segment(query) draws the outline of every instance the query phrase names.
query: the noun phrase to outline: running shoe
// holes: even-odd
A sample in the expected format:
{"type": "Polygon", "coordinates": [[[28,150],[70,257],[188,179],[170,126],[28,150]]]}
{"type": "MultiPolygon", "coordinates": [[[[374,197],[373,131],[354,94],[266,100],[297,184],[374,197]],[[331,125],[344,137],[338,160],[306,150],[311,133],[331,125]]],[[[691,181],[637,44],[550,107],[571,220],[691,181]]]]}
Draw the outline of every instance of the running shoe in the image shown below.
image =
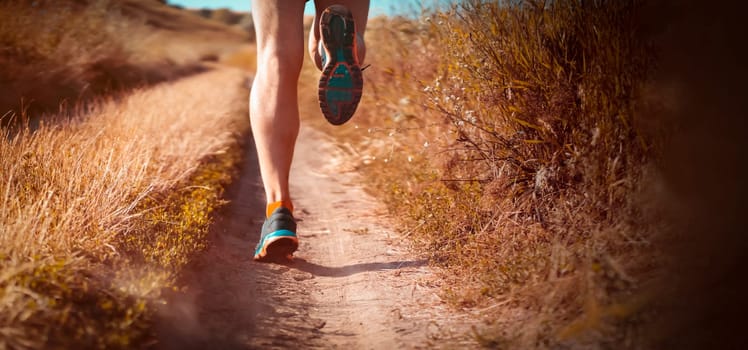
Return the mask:
{"type": "Polygon", "coordinates": [[[276,261],[288,260],[292,259],[292,254],[298,249],[298,239],[296,233],[296,222],[290,210],[284,207],[279,207],[267,218],[262,227],[260,240],[255,251],[254,260],[267,262],[276,261]]]}
{"type": "Polygon", "coordinates": [[[319,50],[323,67],[318,90],[320,107],[326,119],[333,125],[340,125],[348,121],[353,115],[361,98],[363,83],[361,69],[357,55],[357,36],[354,22],[351,12],[345,7],[341,5],[332,5],[324,10],[320,19],[321,41],[319,50]]]}

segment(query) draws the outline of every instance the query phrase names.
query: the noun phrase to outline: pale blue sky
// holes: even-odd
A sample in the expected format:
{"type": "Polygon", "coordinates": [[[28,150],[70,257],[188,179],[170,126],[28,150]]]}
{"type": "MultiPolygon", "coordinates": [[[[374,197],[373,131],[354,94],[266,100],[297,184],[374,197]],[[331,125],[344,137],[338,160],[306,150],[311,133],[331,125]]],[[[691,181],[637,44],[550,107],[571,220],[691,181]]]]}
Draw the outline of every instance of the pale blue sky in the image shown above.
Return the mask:
{"type": "MultiPolygon", "coordinates": [[[[416,8],[420,8],[421,1],[385,0],[371,0],[370,7],[370,17],[385,14],[385,15],[414,14],[416,8]]],[[[168,0],[168,3],[175,4],[190,8],[229,8],[236,11],[249,11],[251,6],[251,0],[168,0]]],[[[305,14],[314,14],[314,9],[313,0],[306,3],[305,14]]]]}

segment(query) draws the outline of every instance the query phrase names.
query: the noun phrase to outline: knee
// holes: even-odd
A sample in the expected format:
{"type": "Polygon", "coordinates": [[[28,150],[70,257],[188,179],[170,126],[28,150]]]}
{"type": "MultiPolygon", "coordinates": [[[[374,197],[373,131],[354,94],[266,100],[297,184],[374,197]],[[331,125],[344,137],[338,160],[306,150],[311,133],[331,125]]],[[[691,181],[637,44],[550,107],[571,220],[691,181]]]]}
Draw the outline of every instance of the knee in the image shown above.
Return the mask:
{"type": "Polygon", "coordinates": [[[258,53],[258,72],[268,73],[272,76],[277,76],[280,80],[289,79],[297,80],[303,64],[303,47],[296,48],[286,47],[273,47],[264,49],[258,53]]]}

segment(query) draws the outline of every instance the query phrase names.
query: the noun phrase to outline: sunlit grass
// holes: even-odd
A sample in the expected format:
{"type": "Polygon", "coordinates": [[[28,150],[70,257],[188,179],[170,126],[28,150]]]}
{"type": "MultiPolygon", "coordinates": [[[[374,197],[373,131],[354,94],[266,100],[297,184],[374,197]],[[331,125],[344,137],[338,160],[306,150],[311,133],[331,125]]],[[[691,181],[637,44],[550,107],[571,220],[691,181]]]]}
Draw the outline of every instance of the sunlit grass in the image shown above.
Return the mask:
{"type": "Polygon", "coordinates": [[[13,127],[4,128],[0,144],[0,260],[2,275],[0,282],[0,344],[14,348],[37,348],[41,346],[127,346],[136,344],[146,336],[153,303],[160,301],[162,289],[174,286],[174,278],[195,253],[203,248],[212,210],[221,204],[220,196],[223,187],[231,178],[240,154],[238,143],[246,129],[246,89],[240,89],[243,79],[241,73],[214,72],[212,78],[236,87],[232,89],[207,89],[196,78],[137,92],[118,101],[101,102],[75,116],[50,118],[35,130],[13,127]]]}
{"type": "MultiPolygon", "coordinates": [[[[651,292],[642,288],[662,264],[658,210],[645,188],[658,180],[655,168],[666,127],[657,118],[658,99],[649,85],[655,66],[655,46],[638,29],[642,7],[638,1],[587,4],[565,1],[544,4],[528,1],[517,5],[467,1],[448,12],[425,15],[416,20],[376,18],[371,20],[366,36],[370,69],[365,72],[365,95],[355,117],[344,127],[330,128],[312,110],[309,122],[339,138],[341,147],[349,151],[352,167],[364,170],[377,193],[383,194],[393,213],[403,221],[403,233],[419,242],[439,266],[447,267],[444,297],[456,307],[470,307],[494,325],[477,331],[477,337],[487,344],[502,344],[517,347],[553,347],[562,344],[616,344],[621,341],[647,342],[637,336],[651,292]]],[[[311,65],[305,66],[303,89],[312,89],[318,75],[311,65]]]]}
{"type": "Polygon", "coordinates": [[[164,302],[163,290],[177,288],[176,279],[181,269],[208,244],[206,237],[213,211],[223,203],[221,196],[224,186],[233,178],[241,153],[239,142],[247,132],[246,90],[243,73],[222,71],[150,89],[133,91],[134,87],[160,82],[206,69],[199,61],[218,59],[247,41],[246,33],[168,7],[158,2],[141,0],[105,1],[11,1],[0,2],[0,80],[4,84],[0,101],[0,283],[0,348],[136,348],[152,341],[154,309],[164,302]],[[206,86],[201,79],[220,81],[225,90],[206,86]]]}

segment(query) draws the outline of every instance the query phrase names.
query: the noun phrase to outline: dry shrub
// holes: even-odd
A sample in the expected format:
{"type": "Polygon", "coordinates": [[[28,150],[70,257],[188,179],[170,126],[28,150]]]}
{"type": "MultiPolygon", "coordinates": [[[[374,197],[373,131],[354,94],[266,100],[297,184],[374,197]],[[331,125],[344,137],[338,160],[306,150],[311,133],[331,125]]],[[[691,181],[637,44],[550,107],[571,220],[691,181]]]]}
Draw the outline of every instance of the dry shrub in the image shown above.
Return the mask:
{"type": "MultiPolygon", "coordinates": [[[[137,347],[150,335],[148,328],[155,304],[163,302],[162,289],[174,287],[177,274],[196,252],[203,248],[212,210],[221,204],[221,190],[229,181],[240,156],[239,140],[246,131],[246,89],[223,90],[207,89],[202,81],[196,78],[137,92],[118,101],[103,102],[70,117],[49,117],[36,129],[3,127],[0,139],[0,253],[0,348],[137,347]],[[205,118],[210,118],[211,128],[205,128],[205,118]]],[[[213,78],[236,86],[244,82],[240,73],[223,71],[213,73],[213,78]]]]}
{"type": "Polygon", "coordinates": [[[373,19],[367,33],[368,61],[375,65],[364,74],[367,86],[357,117],[347,126],[331,132],[356,142],[349,149],[368,173],[378,191],[384,189],[393,212],[404,219],[406,234],[425,244],[434,261],[448,268],[446,294],[454,304],[469,307],[492,306],[482,311],[500,330],[478,336],[485,344],[542,347],[570,345],[642,344],[648,341],[641,326],[652,297],[645,287],[662,266],[660,212],[650,192],[659,183],[656,167],[667,127],[656,119],[656,110],[664,108],[662,98],[642,95],[651,92],[651,77],[656,67],[654,43],[642,32],[643,1],[607,2],[497,2],[467,1],[446,12],[423,16],[419,19],[373,19]]]}

